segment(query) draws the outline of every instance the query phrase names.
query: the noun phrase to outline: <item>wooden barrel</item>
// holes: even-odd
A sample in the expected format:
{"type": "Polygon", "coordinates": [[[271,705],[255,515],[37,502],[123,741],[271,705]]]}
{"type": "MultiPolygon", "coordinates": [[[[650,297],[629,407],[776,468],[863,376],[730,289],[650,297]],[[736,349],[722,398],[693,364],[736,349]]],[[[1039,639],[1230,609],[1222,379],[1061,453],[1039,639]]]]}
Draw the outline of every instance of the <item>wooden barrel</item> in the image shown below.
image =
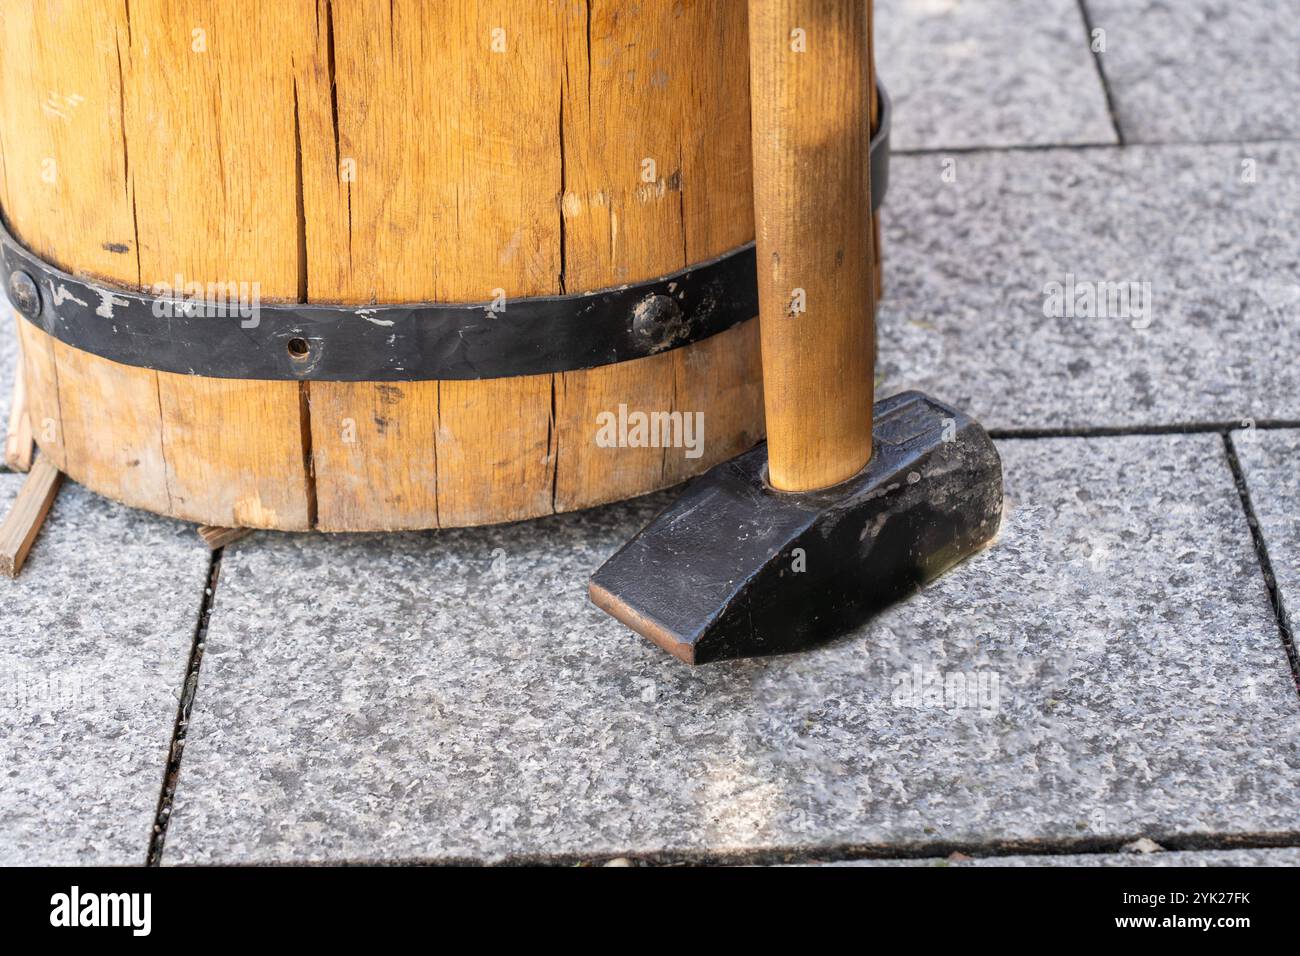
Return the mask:
{"type": "MultiPolygon", "coordinates": [[[[742,0],[275,0],[9,0],[0,6],[0,203],[12,234],[31,252],[72,273],[136,291],[175,281],[254,284],[263,300],[341,304],[466,301],[581,293],[659,277],[737,249],[753,239],[746,7],[742,0]]],[[[212,525],[339,531],[448,527],[518,520],[622,499],[672,484],[747,449],[763,436],[757,324],[750,320],[680,348],[600,367],[478,380],[294,381],[211,377],[123,364],[71,346],[20,318],[28,399],[40,450],[78,482],[132,506],[212,525]],[[620,408],[704,413],[705,435],[699,457],[663,447],[610,447],[596,440],[598,416],[620,408]]]]}

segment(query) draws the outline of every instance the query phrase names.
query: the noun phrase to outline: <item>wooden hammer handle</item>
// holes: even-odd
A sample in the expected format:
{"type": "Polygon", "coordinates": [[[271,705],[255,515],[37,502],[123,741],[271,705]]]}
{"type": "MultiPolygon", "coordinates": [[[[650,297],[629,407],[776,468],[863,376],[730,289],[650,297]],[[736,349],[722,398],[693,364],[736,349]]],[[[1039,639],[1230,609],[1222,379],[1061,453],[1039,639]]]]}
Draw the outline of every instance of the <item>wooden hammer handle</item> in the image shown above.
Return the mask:
{"type": "Polygon", "coordinates": [[[754,190],[761,341],[770,483],[783,491],[809,491],[834,485],[861,471],[871,456],[874,343],[874,291],[869,159],[872,85],[869,45],[870,8],[864,0],[748,0],[754,190]]]}

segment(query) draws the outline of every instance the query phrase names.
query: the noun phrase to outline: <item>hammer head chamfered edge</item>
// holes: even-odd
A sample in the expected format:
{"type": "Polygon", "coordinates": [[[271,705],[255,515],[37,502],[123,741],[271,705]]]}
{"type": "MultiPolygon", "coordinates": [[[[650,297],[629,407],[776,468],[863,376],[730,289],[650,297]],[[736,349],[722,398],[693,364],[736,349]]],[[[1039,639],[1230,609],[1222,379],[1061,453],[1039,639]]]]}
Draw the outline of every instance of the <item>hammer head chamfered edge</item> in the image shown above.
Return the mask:
{"type": "Polygon", "coordinates": [[[592,575],[589,591],[594,604],[679,658],[691,664],[796,651],[822,643],[853,628],[986,545],[998,531],[1002,510],[1002,475],[999,454],[982,427],[964,413],[918,392],[905,392],[875,403],[872,459],[858,475],[835,487],[808,493],[780,493],[766,484],[766,446],[761,446],[706,473],[592,575]]]}

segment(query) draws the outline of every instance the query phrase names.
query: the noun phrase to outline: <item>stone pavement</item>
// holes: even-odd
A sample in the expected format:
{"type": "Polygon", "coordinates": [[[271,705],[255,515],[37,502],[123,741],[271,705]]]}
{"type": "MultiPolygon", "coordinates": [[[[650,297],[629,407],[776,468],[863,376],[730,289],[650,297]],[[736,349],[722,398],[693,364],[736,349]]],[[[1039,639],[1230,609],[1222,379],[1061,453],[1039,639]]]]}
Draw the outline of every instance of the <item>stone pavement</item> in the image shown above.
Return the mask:
{"type": "Polygon", "coordinates": [[[1300,312],[1300,244],[1296,238],[1300,193],[1300,142],[1268,146],[1184,146],[900,157],[892,181],[883,249],[888,262],[879,336],[882,391],[918,386],[966,409],[988,427],[999,429],[1084,429],[1273,422],[1300,419],[1300,363],[1296,359],[1296,317],[1300,312]],[[1123,286],[1130,295],[1128,315],[1108,317],[1048,308],[1044,291],[1053,282],[1065,288],[1123,286]],[[1257,182],[1241,183],[1241,158],[1256,162],[1257,182]],[[954,163],[955,183],[942,182],[946,162],[954,163]]]}
{"type": "MultiPolygon", "coordinates": [[[[60,495],[24,571],[15,581],[0,579],[0,781],[0,864],[137,864],[145,862],[176,715],[209,563],[190,526],[126,509],[70,484],[60,495]]],[[[7,510],[21,482],[21,475],[0,474],[0,512],[7,510]]]]}
{"type": "MultiPolygon", "coordinates": [[[[954,850],[982,865],[1295,865],[1300,848],[1300,697],[1290,621],[1300,600],[1300,286],[1300,149],[1294,84],[1273,75],[1294,60],[1296,33],[1279,0],[1140,2],[877,0],[881,70],[898,105],[895,171],[886,218],[887,300],[880,315],[881,392],[920,386],[967,408],[995,430],[1007,477],[1008,512],[998,542],[926,591],[830,646],[805,655],[686,669],[586,604],[585,575],[669,498],[664,495],[514,526],[411,535],[251,536],[211,558],[185,525],[128,510],[68,486],[20,579],[0,585],[0,668],[5,692],[0,863],[22,862],[597,861],[605,859],[948,864],[954,850]],[[1102,307],[1053,302],[1052,285],[1101,292],[1102,307]],[[1148,856],[1120,852],[1141,836],[1166,848],[1148,856]],[[1105,30],[1105,53],[1088,49],[1095,29],[1105,30]]],[[[20,477],[0,474],[0,504],[13,495],[20,477]]],[[[0,361],[12,351],[7,322],[0,333],[0,361]]]]}
{"type": "Polygon", "coordinates": [[[1298,790],[1295,738],[1283,719],[1300,712],[1221,437],[1214,434],[1004,441],[1009,511],[1000,544],[854,635],[818,653],[697,670],[681,667],[586,604],[584,574],[635,530],[657,501],[491,531],[326,539],[263,534],[226,552],[167,853],[175,862],[308,859],[482,859],[696,854],[728,857],[777,849],[1093,841],[1112,845],[1133,835],[1249,838],[1290,829],[1298,790]],[[962,693],[945,698],[943,681],[955,677],[962,693]],[[286,608],[283,594],[312,595],[286,608]]]}
{"type": "Polygon", "coordinates": [[[1113,144],[1117,141],[1077,0],[981,0],[977,3],[948,0],[875,0],[877,73],[896,105],[891,143],[895,150],[972,148],[1034,145],[1113,144]]]}
{"type": "Polygon", "coordinates": [[[1270,139],[1295,140],[1300,133],[1300,73],[1296,52],[1300,47],[1300,19],[1292,0],[1085,0],[1093,27],[1105,30],[1106,51],[1102,59],[1125,142],[1233,142],[1270,139]]]}

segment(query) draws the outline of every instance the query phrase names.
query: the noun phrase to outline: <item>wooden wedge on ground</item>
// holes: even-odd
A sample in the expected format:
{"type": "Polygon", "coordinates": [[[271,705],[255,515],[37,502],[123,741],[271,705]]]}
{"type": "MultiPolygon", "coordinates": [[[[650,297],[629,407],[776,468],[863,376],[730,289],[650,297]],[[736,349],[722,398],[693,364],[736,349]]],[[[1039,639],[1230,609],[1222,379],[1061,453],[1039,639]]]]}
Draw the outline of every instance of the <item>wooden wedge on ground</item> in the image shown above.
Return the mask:
{"type": "Polygon", "coordinates": [[[0,528],[0,572],[14,578],[25,561],[35,539],[41,528],[62,483],[63,474],[45,458],[37,458],[0,528]]]}
{"type": "Polygon", "coordinates": [[[253,529],[245,528],[236,528],[213,526],[200,526],[197,530],[198,534],[210,550],[216,550],[239,540],[250,534],[253,529]]]}

